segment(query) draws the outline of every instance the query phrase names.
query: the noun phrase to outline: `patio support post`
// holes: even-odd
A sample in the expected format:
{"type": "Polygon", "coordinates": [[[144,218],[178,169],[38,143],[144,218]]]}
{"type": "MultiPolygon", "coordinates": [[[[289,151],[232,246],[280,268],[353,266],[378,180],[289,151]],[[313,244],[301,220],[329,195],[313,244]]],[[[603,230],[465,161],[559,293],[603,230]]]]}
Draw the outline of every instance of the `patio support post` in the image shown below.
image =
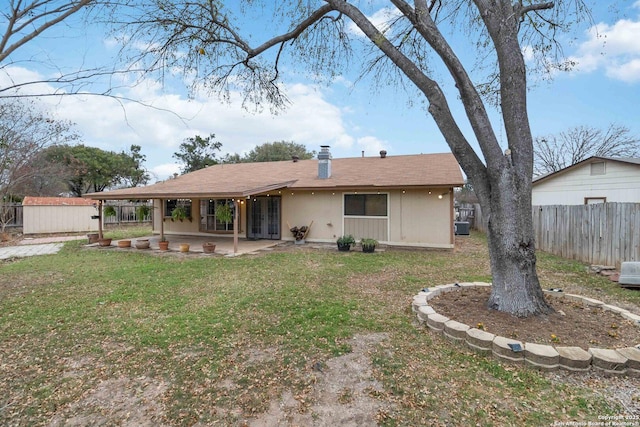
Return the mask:
{"type": "Polygon", "coordinates": [[[99,226],[99,230],[98,236],[99,234],[99,239],[103,239],[103,223],[102,225],[103,217],[103,200],[98,200],[98,206],[99,226]]]}
{"type": "MultiPolygon", "coordinates": [[[[159,199],[160,205],[160,241],[164,241],[164,199],[159,199]]],[[[152,219],[152,231],[153,229],[153,217],[152,219]]]]}
{"type": "Polygon", "coordinates": [[[238,200],[234,199],[234,254],[236,254],[238,249],[238,224],[239,206],[238,200]]]}

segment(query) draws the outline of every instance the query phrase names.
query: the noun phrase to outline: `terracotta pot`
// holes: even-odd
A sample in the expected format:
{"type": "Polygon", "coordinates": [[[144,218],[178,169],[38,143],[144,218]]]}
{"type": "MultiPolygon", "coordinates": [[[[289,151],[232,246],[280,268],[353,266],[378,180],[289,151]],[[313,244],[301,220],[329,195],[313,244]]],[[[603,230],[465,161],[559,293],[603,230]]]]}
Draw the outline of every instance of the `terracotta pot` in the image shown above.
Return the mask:
{"type": "Polygon", "coordinates": [[[214,243],[210,242],[206,242],[202,244],[203,250],[203,252],[208,254],[216,252],[215,251],[216,246],[214,243]]]}
{"type": "Polygon", "coordinates": [[[169,246],[169,241],[158,241],[159,249],[163,251],[167,251],[169,246]]]}
{"type": "Polygon", "coordinates": [[[87,233],[88,242],[89,244],[93,244],[98,242],[99,234],[97,233],[89,233],[88,235],[87,233]]]}
{"type": "Polygon", "coordinates": [[[184,244],[180,244],[180,252],[189,252],[190,245],[188,244],[182,243],[184,244]]]}
{"type": "Polygon", "coordinates": [[[150,247],[150,243],[148,239],[137,239],[135,245],[137,249],[147,249],[150,247]]]}
{"type": "Polygon", "coordinates": [[[131,240],[121,240],[117,242],[118,247],[121,248],[127,248],[131,247],[131,240]]]}
{"type": "Polygon", "coordinates": [[[112,241],[112,239],[110,238],[101,238],[103,239],[98,239],[98,242],[99,246],[104,247],[110,246],[112,241]]]}

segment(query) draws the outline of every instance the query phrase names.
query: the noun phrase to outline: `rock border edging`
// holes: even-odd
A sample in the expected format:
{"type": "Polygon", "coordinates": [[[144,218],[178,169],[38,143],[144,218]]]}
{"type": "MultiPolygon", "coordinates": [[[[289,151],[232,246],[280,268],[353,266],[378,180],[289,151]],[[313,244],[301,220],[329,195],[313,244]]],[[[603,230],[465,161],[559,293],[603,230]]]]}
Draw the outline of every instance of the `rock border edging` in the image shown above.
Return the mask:
{"type": "MultiPolygon", "coordinates": [[[[532,368],[548,371],[562,369],[572,372],[585,372],[592,368],[608,374],[640,377],[640,346],[614,349],[590,348],[586,350],[576,347],[557,346],[524,342],[499,336],[467,325],[448,318],[438,313],[428,304],[429,300],[444,292],[450,292],[467,287],[490,287],[491,283],[481,282],[468,282],[442,285],[424,289],[413,297],[412,310],[417,316],[419,322],[435,332],[442,334],[451,341],[464,344],[472,350],[484,355],[491,355],[500,361],[523,364],[532,368]]],[[[545,294],[558,298],[566,298],[590,306],[595,306],[617,314],[624,318],[632,321],[640,328],[640,316],[619,307],[607,304],[598,300],[573,294],[544,290],[545,294]]]]}

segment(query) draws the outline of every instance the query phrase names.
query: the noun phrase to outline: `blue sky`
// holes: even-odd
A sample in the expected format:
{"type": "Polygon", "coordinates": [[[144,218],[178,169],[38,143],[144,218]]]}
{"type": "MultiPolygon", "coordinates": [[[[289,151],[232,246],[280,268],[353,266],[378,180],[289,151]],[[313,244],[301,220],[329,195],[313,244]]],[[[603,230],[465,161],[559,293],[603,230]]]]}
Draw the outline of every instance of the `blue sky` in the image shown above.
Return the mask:
{"type": "MultiPolygon", "coordinates": [[[[293,104],[277,117],[269,113],[251,114],[241,108],[239,99],[234,96],[228,105],[202,92],[190,100],[183,85],[173,83],[162,85],[152,79],[132,88],[127,81],[112,80],[119,94],[152,104],[159,109],[148,108],[132,102],[119,103],[109,98],[75,96],[60,99],[49,97],[41,99],[60,118],[74,122],[85,144],[111,150],[125,150],[132,144],[141,145],[154,179],[164,179],[180,169],[171,156],[185,138],[213,133],[222,144],[222,152],[245,153],[258,144],[280,140],[292,140],[306,145],[308,149],[318,151],[320,145],[330,145],[334,157],[374,156],[383,148],[391,155],[450,151],[432,119],[427,115],[422,98],[407,98],[404,92],[386,87],[375,93],[366,79],[352,86],[357,76],[355,72],[336,79],[329,85],[317,85],[292,71],[285,79],[286,91],[293,104]]],[[[550,135],[581,124],[604,128],[614,123],[626,126],[640,137],[640,1],[620,3],[620,13],[611,13],[608,7],[598,7],[592,16],[598,31],[585,25],[575,34],[576,40],[565,46],[565,52],[578,63],[572,72],[557,74],[551,82],[538,82],[530,91],[528,100],[531,125],[534,136],[550,135]]],[[[114,56],[116,48],[111,38],[97,28],[81,29],[70,24],[53,28],[14,54],[0,71],[0,86],[6,86],[9,78],[20,82],[57,72],[48,63],[64,69],[100,64],[114,56]]],[[[53,88],[43,85],[28,89],[37,93],[49,93],[53,88]]],[[[373,15],[380,12],[384,2],[376,1],[369,12],[373,15]]],[[[472,139],[468,126],[464,123],[463,128],[472,139]]],[[[460,108],[453,106],[459,116],[460,108]]]]}

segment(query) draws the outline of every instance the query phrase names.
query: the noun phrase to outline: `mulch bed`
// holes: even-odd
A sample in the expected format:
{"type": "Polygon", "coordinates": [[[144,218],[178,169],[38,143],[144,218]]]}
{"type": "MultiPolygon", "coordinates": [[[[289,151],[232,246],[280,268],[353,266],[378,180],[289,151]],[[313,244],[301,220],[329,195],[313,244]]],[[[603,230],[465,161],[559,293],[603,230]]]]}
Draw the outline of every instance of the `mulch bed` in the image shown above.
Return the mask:
{"type": "Polygon", "coordinates": [[[440,294],[428,302],[439,314],[473,327],[481,326],[487,332],[521,341],[558,346],[578,346],[584,349],[591,347],[606,348],[622,348],[640,344],[640,327],[616,314],[599,308],[585,306],[581,303],[547,296],[547,300],[557,313],[531,318],[520,318],[504,313],[487,309],[486,304],[490,294],[490,288],[474,287],[440,294]]]}

